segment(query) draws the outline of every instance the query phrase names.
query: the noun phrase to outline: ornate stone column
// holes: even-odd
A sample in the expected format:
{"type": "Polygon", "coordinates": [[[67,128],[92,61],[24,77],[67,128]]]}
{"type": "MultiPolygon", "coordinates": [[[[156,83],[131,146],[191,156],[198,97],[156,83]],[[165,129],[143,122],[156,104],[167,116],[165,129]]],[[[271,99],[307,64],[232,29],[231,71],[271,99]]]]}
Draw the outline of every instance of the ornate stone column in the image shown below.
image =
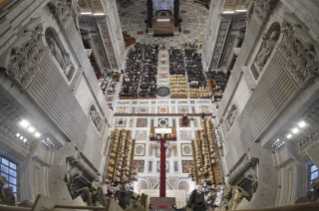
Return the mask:
{"type": "Polygon", "coordinates": [[[97,64],[97,65],[101,72],[103,72],[104,68],[102,64],[98,53],[95,45],[94,44],[92,37],[91,37],[89,35],[81,37],[88,42],[92,50],[93,55],[97,64]]]}
{"type": "Polygon", "coordinates": [[[152,0],[147,0],[147,7],[148,19],[147,23],[148,29],[148,34],[151,36],[153,36],[153,22],[152,24],[153,18],[153,4],[152,0]]]}
{"type": "Polygon", "coordinates": [[[179,4],[180,6],[179,0],[174,0],[174,20],[175,18],[174,25],[174,35],[179,35],[179,4]]]}

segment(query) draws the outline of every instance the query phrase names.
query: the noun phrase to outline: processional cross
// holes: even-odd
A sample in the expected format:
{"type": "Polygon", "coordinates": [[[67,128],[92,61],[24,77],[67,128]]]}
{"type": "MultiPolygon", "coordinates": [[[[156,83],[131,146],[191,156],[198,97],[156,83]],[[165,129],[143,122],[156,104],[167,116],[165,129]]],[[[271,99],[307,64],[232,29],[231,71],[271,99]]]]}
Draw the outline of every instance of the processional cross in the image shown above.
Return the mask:
{"type": "Polygon", "coordinates": [[[172,141],[176,141],[176,138],[174,134],[173,136],[169,134],[172,134],[172,128],[155,128],[155,134],[157,134],[156,137],[152,138],[151,136],[150,140],[153,141],[159,141],[161,142],[160,153],[160,197],[166,197],[166,152],[167,144],[166,142],[167,140],[172,141]]]}

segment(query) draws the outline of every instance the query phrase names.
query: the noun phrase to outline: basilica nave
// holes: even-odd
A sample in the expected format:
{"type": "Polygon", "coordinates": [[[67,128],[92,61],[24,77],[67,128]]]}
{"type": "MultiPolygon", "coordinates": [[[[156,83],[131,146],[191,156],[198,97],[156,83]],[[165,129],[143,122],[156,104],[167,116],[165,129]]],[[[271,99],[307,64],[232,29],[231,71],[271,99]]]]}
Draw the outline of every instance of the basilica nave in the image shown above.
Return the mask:
{"type": "Polygon", "coordinates": [[[123,210],[127,211],[202,210],[314,210],[318,210],[318,167],[319,163],[318,122],[318,90],[319,32],[318,21],[319,2],[314,0],[88,0],[0,0],[0,162],[0,210],[84,209],[123,210]]]}

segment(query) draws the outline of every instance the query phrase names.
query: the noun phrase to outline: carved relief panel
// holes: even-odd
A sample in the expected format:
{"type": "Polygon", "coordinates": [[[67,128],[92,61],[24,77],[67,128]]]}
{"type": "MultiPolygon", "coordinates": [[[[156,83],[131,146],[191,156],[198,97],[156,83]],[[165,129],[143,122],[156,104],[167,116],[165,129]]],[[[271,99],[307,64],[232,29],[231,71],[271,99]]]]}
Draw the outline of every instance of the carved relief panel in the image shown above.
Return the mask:
{"type": "Polygon", "coordinates": [[[284,20],[282,24],[282,29],[283,37],[281,42],[278,47],[280,51],[286,60],[286,66],[291,76],[300,87],[304,85],[308,82],[311,82],[318,72],[318,57],[319,59],[318,51],[312,43],[315,43],[311,37],[308,32],[309,29],[294,15],[290,13],[284,13],[284,20]]]}
{"type": "Polygon", "coordinates": [[[44,45],[42,39],[43,33],[42,35],[43,28],[42,24],[38,24],[38,25],[30,27],[25,29],[23,33],[26,40],[17,46],[14,46],[9,54],[9,57],[6,68],[6,73],[9,78],[21,89],[27,89],[30,84],[40,70],[40,64],[42,60],[45,56],[47,52],[47,48],[44,45]]]}

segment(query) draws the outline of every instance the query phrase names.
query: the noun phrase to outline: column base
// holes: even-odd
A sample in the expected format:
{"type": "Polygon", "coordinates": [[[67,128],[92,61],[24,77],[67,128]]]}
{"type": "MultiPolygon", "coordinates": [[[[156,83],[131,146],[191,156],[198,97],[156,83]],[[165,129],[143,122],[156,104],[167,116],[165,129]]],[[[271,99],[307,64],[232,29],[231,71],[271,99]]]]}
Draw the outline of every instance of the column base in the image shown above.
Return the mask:
{"type": "Polygon", "coordinates": [[[174,27],[174,32],[173,30],[174,36],[176,36],[180,34],[179,29],[179,27],[174,27]]]}
{"type": "Polygon", "coordinates": [[[148,28],[148,34],[151,38],[152,36],[153,38],[154,32],[153,28],[148,28]]]}

